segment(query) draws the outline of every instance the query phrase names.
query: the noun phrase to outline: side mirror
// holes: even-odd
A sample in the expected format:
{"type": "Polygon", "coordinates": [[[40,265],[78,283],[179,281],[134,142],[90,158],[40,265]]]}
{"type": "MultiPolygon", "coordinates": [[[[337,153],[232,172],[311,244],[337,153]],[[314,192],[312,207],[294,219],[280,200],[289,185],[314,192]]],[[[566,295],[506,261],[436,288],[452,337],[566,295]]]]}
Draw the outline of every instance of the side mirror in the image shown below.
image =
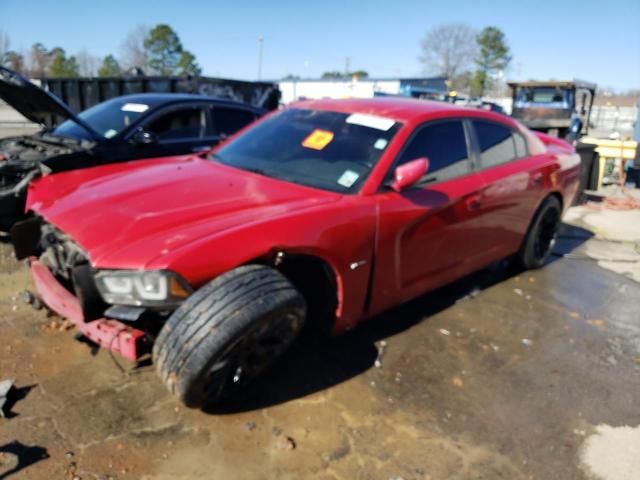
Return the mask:
{"type": "Polygon", "coordinates": [[[132,139],[133,143],[140,144],[154,144],[158,142],[158,138],[154,133],[143,130],[139,130],[133,135],[132,139]]]}
{"type": "Polygon", "coordinates": [[[421,179],[428,170],[429,165],[429,161],[425,156],[411,161],[397,167],[394,172],[394,179],[390,186],[394,191],[399,192],[413,185],[421,179]]]}

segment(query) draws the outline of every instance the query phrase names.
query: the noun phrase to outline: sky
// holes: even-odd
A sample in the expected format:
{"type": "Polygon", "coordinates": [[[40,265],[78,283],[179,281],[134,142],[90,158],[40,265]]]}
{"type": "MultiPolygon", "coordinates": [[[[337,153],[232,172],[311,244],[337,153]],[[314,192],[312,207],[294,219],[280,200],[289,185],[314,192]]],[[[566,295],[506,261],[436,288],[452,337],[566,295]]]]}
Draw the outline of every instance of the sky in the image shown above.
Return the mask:
{"type": "Polygon", "coordinates": [[[258,36],[264,36],[262,78],[275,80],[289,74],[315,79],[328,70],[344,71],[347,56],[352,70],[363,69],[376,78],[419,77],[425,73],[419,61],[420,41],[431,28],[443,23],[464,22],[476,29],[494,25],[504,32],[513,54],[513,61],[505,76],[508,80],[578,78],[619,90],[640,88],[640,0],[510,0],[459,0],[455,2],[444,0],[372,0],[272,1],[164,0],[135,1],[117,0],[0,0],[0,30],[8,34],[12,50],[26,50],[36,41],[49,48],[60,46],[72,54],[84,48],[94,55],[118,54],[123,40],[129,31],[140,25],[152,26],[165,22],[176,30],[184,46],[195,54],[205,75],[254,80],[258,74],[258,36]]]}

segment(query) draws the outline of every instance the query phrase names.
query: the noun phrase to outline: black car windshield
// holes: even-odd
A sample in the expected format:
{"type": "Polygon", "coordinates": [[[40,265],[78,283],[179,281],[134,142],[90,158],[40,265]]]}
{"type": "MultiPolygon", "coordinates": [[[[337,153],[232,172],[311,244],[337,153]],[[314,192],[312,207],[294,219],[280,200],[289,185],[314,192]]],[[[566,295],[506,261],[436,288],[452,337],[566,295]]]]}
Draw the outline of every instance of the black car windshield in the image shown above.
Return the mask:
{"type": "MultiPolygon", "coordinates": [[[[78,117],[88,124],[94,130],[104,138],[108,139],[114,137],[131,124],[144,113],[153,106],[147,103],[134,102],[125,97],[112,99],[98,104],[78,114],[78,117]]],[[[90,134],[83,127],[72,120],[68,119],[55,128],[52,133],[59,136],[86,139],[91,139],[90,134]]]]}
{"type": "Polygon", "coordinates": [[[221,163],[283,180],[332,191],[347,193],[357,192],[399,128],[399,123],[387,118],[363,114],[349,114],[327,111],[290,108],[284,110],[260,123],[217,151],[213,158],[221,163]]]}

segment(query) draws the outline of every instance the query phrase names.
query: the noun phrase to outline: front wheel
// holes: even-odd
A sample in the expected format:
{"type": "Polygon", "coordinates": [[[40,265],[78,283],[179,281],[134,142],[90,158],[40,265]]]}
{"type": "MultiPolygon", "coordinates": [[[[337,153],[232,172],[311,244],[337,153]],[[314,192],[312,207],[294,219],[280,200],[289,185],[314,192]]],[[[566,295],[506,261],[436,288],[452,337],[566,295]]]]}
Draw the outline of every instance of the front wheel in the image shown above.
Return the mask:
{"type": "Polygon", "coordinates": [[[547,197],[539,208],[529,227],[528,231],[518,254],[519,263],[526,269],[534,269],[542,267],[547,261],[555,244],[558,229],[560,224],[561,216],[561,204],[557,197],[553,196],[547,197]]]}
{"type": "Polygon", "coordinates": [[[154,345],[153,358],[158,372],[170,391],[188,407],[199,408],[208,403],[215,403],[246,384],[274,362],[292,343],[302,328],[306,314],[305,300],[285,276],[276,270],[263,265],[249,265],[236,268],[218,277],[198,290],[174,312],[164,325],[154,345]]]}

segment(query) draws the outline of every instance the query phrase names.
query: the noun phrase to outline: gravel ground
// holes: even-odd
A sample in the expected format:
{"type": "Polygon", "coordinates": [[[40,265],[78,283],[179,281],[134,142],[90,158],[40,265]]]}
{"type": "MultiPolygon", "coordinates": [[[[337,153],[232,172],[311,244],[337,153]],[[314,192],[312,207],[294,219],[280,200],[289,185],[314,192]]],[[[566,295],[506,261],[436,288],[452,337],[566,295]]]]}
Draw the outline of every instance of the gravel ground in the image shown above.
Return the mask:
{"type": "MultiPolygon", "coordinates": [[[[620,274],[600,263],[621,243],[607,232],[599,213],[580,207],[571,211],[552,262],[540,271],[515,274],[501,266],[489,268],[374,319],[349,334],[329,340],[307,339],[238,399],[215,411],[187,411],[169,396],[149,366],[135,370],[123,360],[124,374],[104,350],[93,355],[89,346],[74,340],[73,330],[60,319],[22,305],[16,296],[30,284],[26,267],[13,260],[8,244],[0,247],[0,378],[15,378],[19,395],[8,418],[0,420],[0,479],[185,479],[208,478],[253,479],[551,479],[631,480],[639,472],[629,470],[640,455],[638,399],[640,395],[640,287],[631,274],[620,274]]],[[[636,265],[640,256],[631,249],[622,263],[636,265]]],[[[640,223],[640,212],[634,211],[634,224],[640,223]]]]}

